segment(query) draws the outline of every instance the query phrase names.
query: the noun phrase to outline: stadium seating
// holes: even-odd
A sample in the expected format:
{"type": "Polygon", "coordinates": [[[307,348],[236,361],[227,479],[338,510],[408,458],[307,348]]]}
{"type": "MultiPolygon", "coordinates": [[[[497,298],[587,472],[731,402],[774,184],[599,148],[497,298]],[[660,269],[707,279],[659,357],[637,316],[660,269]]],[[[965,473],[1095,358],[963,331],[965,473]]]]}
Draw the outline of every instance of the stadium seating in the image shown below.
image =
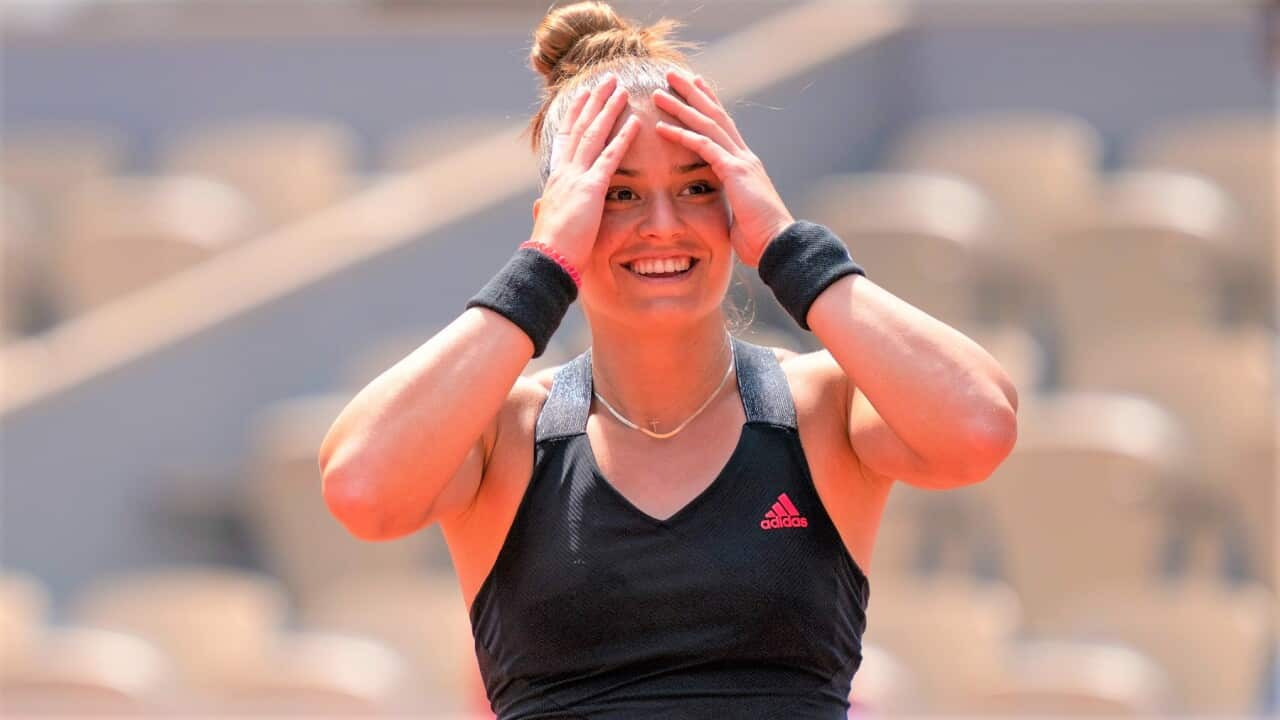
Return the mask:
{"type": "Polygon", "coordinates": [[[250,199],[268,227],[280,225],[323,209],[336,202],[352,189],[356,143],[350,132],[341,126],[320,121],[283,119],[251,120],[191,130],[171,140],[162,153],[161,166],[164,172],[201,174],[220,179],[238,189],[250,199]]]}
{"type": "Polygon", "coordinates": [[[0,676],[5,674],[33,653],[42,639],[48,617],[50,600],[48,591],[37,578],[25,573],[5,572],[0,575],[0,676]]]}
{"type": "Polygon", "coordinates": [[[954,175],[976,184],[993,202],[998,219],[990,243],[1001,264],[991,269],[1000,277],[994,289],[995,308],[1002,314],[995,320],[1025,322],[1043,301],[1036,287],[1052,273],[1045,263],[1047,247],[1052,237],[1073,227],[1093,199],[1101,161],[1102,141],[1097,131],[1081,118],[1053,111],[1009,111],[933,117],[919,122],[901,137],[889,154],[889,168],[954,175]]]}
{"type": "Polygon", "coordinates": [[[0,184],[0,294],[0,344],[26,334],[31,327],[32,312],[40,282],[45,276],[42,254],[46,249],[36,230],[31,204],[20,192],[9,186],[0,184]]]}
{"type": "Polygon", "coordinates": [[[80,593],[71,612],[77,625],[134,634],[155,644],[175,661],[183,683],[194,688],[216,688],[239,669],[268,655],[286,618],[289,603],[279,583],[265,575],[227,568],[182,566],[173,568],[159,568],[105,577],[80,593]]]}
{"type": "Polygon", "coordinates": [[[903,717],[918,715],[927,701],[919,682],[910,668],[885,649],[864,639],[862,646],[862,663],[852,682],[850,697],[851,709],[850,717],[903,717]]]}
{"type": "Polygon", "coordinates": [[[243,666],[206,702],[220,715],[353,717],[384,716],[411,709],[398,704],[405,684],[418,679],[408,677],[401,658],[389,648],[373,640],[345,634],[308,631],[295,631],[281,635],[267,654],[257,662],[243,666]]]}
{"type": "Polygon", "coordinates": [[[132,292],[194,265],[248,238],[254,226],[252,209],[240,193],[223,184],[204,178],[189,176],[166,177],[138,176],[101,179],[81,184],[68,199],[62,235],[52,250],[52,261],[63,313],[69,317],[132,292]]]}
{"type": "Polygon", "coordinates": [[[877,576],[874,581],[875,600],[869,605],[867,639],[896,657],[917,676],[920,687],[931,700],[931,711],[940,712],[956,708],[974,687],[986,687],[999,681],[1004,675],[1008,661],[1007,654],[1020,628],[1021,614],[1018,600],[1012,589],[1002,583],[983,583],[961,575],[935,575],[928,578],[885,580],[877,576]]]}
{"type": "Polygon", "coordinates": [[[900,483],[892,487],[878,530],[869,574],[877,584],[909,582],[921,576],[937,574],[982,577],[991,577],[996,571],[999,539],[989,527],[985,508],[970,489],[941,493],[900,483]]]}
{"type": "Polygon", "coordinates": [[[119,172],[124,162],[124,143],[111,132],[98,128],[63,128],[51,127],[6,132],[0,155],[0,176],[5,183],[31,196],[42,210],[52,212],[60,197],[83,182],[102,178],[119,172]]]}
{"type": "Polygon", "coordinates": [[[1151,659],[1129,648],[1081,642],[1046,641],[1021,644],[1013,653],[1007,675],[994,687],[974,688],[970,698],[956,708],[963,714],[976,716],[1063,717],[1150,717],[1164,715],[1175,707],[1168,677],[1151,659]]]}
{"type": "Polygon", "coordinates": [[[317,592],[302,616],[303,623],[313,629],[353,633],[376,639],[395,649],[406,661],[407,671],[412,677],[414,706],[438,712],[459,712],[470,709],[480,681],[467,609],[453,572],[437,570],[433,573],[366,573],[346,577],[317,592]]]}
{"type": "Polygon", "coordinates": [[[1235,245],[1231,232],[1234,208],[1219,188],[1196,176],[1151,171],[1122,173],[1109,177],[1099,192],[1095,209],[1073,231],[1055,236],[1050,251],[1054,271],[1049,276],[1056,319],[1069,353],[1105,343],[1109,336],[1160,326],[1213,327],[1230,314],[1226,306],[1230,266],[1240,262],[1245,251],[1235,245]]]}
{"type": "Polygon", "coordinates": [[[31,652],[12,664],[6,664],[0,682],[0,708],[7,717],[61,715],[103,716],[112,715],[143,716],[171,708],[175,698],[174,672],[167,657],[153,645],[129,634],[85,627],[51,628],[31,652]]]}
{"type": "Polygon", "coordinates": [[[1136,396],[1065,392],[1020,399],[1019,438],[1015,449],[989,480],[972,488],[988,506],[990,521],[1000,536],[1004,570],[1022,601],[1027,625],[1032,632],[1050,634],[1063,628],[1061,612],[1078,594],[1096,585],[1128,578],[1152,578],[1157,572],[1160,547],[1166,532],[1167,507],[1182,486],[1179,474],[1185,467],[1185,436],[1175,419],[1161,407],[1136,396]]]}
{"type": "Polygon", "coordinates": [[[804,216],[819,218],[848,244],[858,262],[867,268],[874,282],[931,315],[957,327],[971,328],[983,319],[982,295],[983,270],[995,259],[990,243],[996,220],[990,203],[977,187],[958,178],[922,173],[870,173],[827,177],[810,194],[804,216]]]}
{"type": "Polygon", "coordinates": [[[252,539],[260,546],[267,566],[306,607],[317,591],[347,574],[383,571],[410,571],[431,564],[442,568],[447,562],[438,527],[389,542],[371,543],[355,538],[336,520],[324,502],[317,458],[319,446],[334,419],[350,399],[349,393],[301,397],[266,408],[255,420],[250,430],[252,443],[247,480],[242,489],[243,509],[252,539]]]}
{"type": "Polygon", "coordinates": [[[1237,241],[1247,249],[1247,261],[1236,266],[1238,317],[1276,327],[1275,300],[1276,195],[1280,129],[1275,116],[1242,112],[1224,112],[1216,114],[1170,119],[1156,125],[1140,137],[1130,150],[1128,161],[1132,167],[1162,168],[1199,174],[1224,188],[1240,211],[1242,221],[1236,229],[1237,241]]]}
{"type": "Polygon", "coordinates": [[[1070,612],[1073,635],[1123,643],[1144,652],[1161,666],[1171,679],[1179,707],[1191,713],[1212,716],[1247,716],[1258,698],[1263,674],[1275,629],[1275,596],[1256,584],[1231,585],[1218,579],[1191,578],[1177,582],[1157,583],[1130,583],[1096,589],[1080,597],[1070,612]]]}
{"type": "Polygon", "coordinates": [[[1002,366],[1020,393],[1032,393],[1041,390],[1049,380],[1049,363],[1048,352],[1042,343],[1027,329],[1006,325],[982,325],[962,330],[994,357],[1002,366]]]}
{"type": "MultiPolygon", "coordinates": [[[[1198,479],[1212,491],[1206,498],[1227,499],[1231,510],[1247,523],[1247,533],[1259,560],[1253,570],[1271,581],[1273,546],[1266,538],[1275,538],[1276,385],[1274,380],[1276,335],[1265,328],[1239,325],[1228,329],[1207,329],[1191,327],[1137,328],[1073,350],[1062,361],[1065,385],[1084,390],[1139,393],[1168,409],[1189,432],[1185,468],[1189,475],[1198,479]]],[[[1200,511],[1211,512],[1215,508],[1201,504],[1200,511]]]]}
{"type": "MultiPolygon", "coordinates": [[[[512,120],[504,117],[479,115],[455,117],[434,124],[408,129],[393,137],[385,144],[382,154],[382,168],[392,172],[406,172],[425,165],[450,152],[482,138],[511,130],[513,126],[512,120]]],[[[513,147],[521,140],[513,130],[510,134],[513,147]]]]}

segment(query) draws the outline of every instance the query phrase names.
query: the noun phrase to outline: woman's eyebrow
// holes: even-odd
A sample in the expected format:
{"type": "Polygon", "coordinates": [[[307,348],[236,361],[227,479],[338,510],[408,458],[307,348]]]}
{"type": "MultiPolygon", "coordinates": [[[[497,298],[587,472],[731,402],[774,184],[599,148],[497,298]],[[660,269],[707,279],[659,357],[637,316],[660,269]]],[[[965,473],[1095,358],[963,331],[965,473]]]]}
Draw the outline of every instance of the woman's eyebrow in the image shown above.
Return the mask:
{"type": "MultiPolygon", "coordinates": [[[[708,162],[699,160],[689,164],[676,166],[673,168],[676,174],[686,174],[709,166],[708,162]]],[[[638,171],[632,169],[620,167],[616,169],[615,174],[630,177],[635,177],[639,175],[638,171]]]]}

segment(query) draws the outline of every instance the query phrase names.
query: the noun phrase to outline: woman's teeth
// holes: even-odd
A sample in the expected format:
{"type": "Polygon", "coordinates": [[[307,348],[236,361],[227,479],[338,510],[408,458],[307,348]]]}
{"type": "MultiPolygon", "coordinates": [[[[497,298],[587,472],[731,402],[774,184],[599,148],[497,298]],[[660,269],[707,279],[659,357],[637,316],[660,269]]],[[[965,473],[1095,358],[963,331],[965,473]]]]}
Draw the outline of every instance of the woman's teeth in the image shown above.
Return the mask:
{"type": "Polygon", "coordinates": [[[693,260],[688,256],[674,258],[656,259],[645,259],[637,260],[630,264],[630,269],[634,272],[641,275],[656,275],[678,273],[689,269],[693,260]]]}

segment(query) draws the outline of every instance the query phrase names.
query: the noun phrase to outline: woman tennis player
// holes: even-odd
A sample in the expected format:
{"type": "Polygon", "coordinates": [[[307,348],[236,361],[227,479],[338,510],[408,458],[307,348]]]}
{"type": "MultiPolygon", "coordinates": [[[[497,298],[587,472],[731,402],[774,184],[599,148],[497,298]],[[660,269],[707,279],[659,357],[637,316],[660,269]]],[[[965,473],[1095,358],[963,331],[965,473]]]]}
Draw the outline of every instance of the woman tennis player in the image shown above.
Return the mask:
{"type": "Polygon", "coordinates": [[[1016,437],[1016,392],[1001,366],[974,341],[874,284],[827,227],[793,218],[710,85],[689,70],[666,20],[642,29],[620,19],[607,4],[591,2],[551,10],[536,31],[531,63],[547,80],[543,104],[530,126],[545,185],[533,208],[532,236],[447,327],[363,389],[339,416],[320,449],[324,496],[332,511],[355,536],[372,540],[392,539],[440,522],[470,611],[479,663],[491,705],[501,720],[536,718],[844,718],[866,621],[867,568],[881,512],[894,479],[933,489],[960,486],[985,479],[1010,451],[1016,437]],[[826,350],[805,355],[757,346],[729,336],[723,307],[735,258],[757,272],[799,325],[815,334],[826,350]],[[569,363],[526,379],[520,373],[545,347],[570,304],[577,299],[591,327],[592,347],[569,363]]]}

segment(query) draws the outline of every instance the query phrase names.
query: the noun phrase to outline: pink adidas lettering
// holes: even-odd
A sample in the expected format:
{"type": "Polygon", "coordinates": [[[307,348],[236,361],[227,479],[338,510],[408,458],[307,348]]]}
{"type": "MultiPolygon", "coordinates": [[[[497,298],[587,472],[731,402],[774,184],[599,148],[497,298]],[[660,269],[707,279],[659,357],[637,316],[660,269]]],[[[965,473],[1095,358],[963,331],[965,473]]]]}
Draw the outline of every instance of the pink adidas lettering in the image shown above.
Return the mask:
{"type": "Polygon", "coordinates": [[[764,530],[769,530],[783,528],[803,528],[808,526],[807,519],[801,515],[786,493],[781,493],[776,501],[760,522],[760,527],[764,530]]]}

